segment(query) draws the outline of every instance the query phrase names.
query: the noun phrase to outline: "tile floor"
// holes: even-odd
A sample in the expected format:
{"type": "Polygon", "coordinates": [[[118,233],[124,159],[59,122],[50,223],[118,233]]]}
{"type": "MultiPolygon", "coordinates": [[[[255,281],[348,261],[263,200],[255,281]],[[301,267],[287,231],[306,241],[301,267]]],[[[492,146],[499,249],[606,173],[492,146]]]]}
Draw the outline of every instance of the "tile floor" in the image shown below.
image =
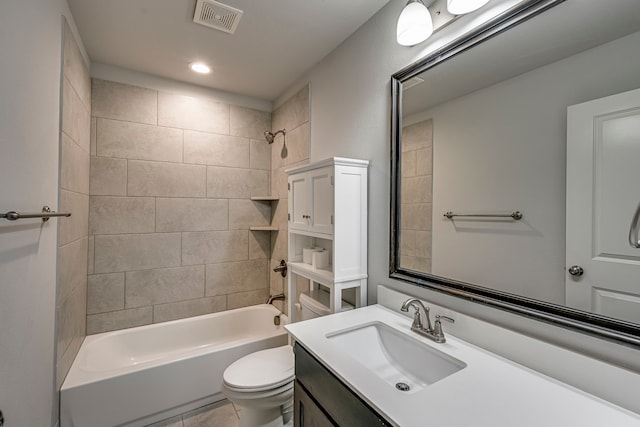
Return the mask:
{"type": "Polygon", "coordinates": [[[239,419],[238,412],[231,402],[220,404],[219,402],[193,410],[153,424],[147,427],[239,427],[239,419]]]}

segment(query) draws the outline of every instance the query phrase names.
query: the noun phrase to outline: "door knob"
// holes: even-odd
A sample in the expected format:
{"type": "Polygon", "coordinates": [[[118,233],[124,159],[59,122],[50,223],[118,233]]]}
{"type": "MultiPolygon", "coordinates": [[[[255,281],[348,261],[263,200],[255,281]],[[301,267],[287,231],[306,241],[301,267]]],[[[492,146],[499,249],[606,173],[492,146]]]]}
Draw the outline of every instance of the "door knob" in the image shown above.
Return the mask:
{"type": "Polygon", "coordinates": [[[573,276],[579,276],[583,275],[584,271],[584,269],[580,266],[576,265],[572,265],[568,270],[569,274],[573,276]]]}

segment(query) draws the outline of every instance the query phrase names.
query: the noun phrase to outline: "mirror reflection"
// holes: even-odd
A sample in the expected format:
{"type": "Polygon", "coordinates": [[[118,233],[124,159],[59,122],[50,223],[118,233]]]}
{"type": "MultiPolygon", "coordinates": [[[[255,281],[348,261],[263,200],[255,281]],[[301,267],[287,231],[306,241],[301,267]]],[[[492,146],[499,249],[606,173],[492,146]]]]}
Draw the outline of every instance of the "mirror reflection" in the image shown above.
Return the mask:
{"type": "Polygon", "coordinates": [[[631,246],[629,232],[640,198],[640,18],[640,1],[617,0],[610,2],[565,2],[424,72],[402,79],[400,143],[393,155],[398,156],[398,249],[396,267],[425,278],[439,276],[640,324],[640,249],[631,246]],[[523,213],[520,221],[507,216],[516,211],[523,213]],[[445,213],[478,215],[445,217],[445,213]]]}

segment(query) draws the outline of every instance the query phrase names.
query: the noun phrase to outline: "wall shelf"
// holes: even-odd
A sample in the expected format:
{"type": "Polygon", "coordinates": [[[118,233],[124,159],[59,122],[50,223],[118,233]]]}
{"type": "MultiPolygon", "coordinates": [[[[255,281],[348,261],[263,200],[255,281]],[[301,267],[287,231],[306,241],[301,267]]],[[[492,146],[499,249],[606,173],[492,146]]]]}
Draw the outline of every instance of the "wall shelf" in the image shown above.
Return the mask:
{"type": "Polygon", "coordinates": [[[250,226],[249,229],[251,231],[279,231],[279,228],[275,226],[250,226]]]}
{"type": "Polygon", "coordinates": [[[255,201],[279,201],[279,197],[277,196],[252,196],[251,195],[250,200],[255,201]]]}

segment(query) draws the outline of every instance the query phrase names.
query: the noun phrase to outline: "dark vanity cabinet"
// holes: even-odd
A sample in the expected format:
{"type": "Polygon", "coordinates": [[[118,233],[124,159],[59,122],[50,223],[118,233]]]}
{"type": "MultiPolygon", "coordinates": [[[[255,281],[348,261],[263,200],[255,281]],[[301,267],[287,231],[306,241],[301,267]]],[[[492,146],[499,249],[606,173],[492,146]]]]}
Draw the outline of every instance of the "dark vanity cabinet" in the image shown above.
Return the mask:
{"type": "Polygon", "coordinates": [[[294,348],[296,377],[294,393],[294,427],[323,427],[327,426],[360,427],[392,426],[379,415],[328,370],[300,344],[296,343],[294,348]]]}

